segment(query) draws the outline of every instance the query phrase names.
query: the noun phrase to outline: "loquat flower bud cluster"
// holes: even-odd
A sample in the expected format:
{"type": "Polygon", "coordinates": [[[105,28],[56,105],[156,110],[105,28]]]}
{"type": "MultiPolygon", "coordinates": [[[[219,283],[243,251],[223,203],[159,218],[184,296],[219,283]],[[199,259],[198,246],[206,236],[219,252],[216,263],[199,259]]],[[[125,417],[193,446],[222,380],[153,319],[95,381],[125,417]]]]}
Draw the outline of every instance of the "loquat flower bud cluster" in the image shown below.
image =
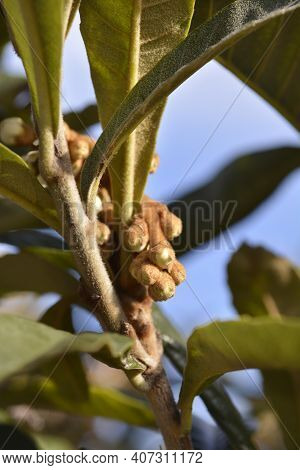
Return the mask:
{"type": "Polygon", "coordinates": [[[124,230],[124,243],[127,249],[133,252],[138,253],[133,260],[130,266],[130,272],[137,282],[148,288],[148,292],[154,301],[164,301],[175,295],[176,286],[185,280],[186,274],[184,266],[176,259],[175,253],[170,243],[175,237],[179,236],[182,230],[182,221],[167,209],[166,205],[144,198],[142,213],[134,216],[131,225],[124,230]]]}

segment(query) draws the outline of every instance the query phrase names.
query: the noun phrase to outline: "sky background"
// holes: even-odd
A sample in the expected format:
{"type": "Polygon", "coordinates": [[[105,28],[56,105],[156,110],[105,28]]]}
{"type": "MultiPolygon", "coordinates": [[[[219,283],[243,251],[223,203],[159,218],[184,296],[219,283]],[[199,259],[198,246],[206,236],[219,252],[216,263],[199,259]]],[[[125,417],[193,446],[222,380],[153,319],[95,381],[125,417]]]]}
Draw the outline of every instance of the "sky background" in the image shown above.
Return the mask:
{"type": "MultiPolygon", "coordinates": [[[[297,131],[271,107],[233,75],[216,62],[211,62],[187,81],[170,96],[159,133],[157,147],[161,162],[157,173],[149,177],[146,193],[153,198],[167,201],[180,198],[181,194],[205,182],[232,160],[245,153],[285,145],[299,145],[299,136],[297,131]]],[[[233,318],[235,314],[226,280],[226,265],[232,254],[232,249],[223,244],[217,248],[212,244],[202,251],[194,251],[183,258],[187,273],[187,282],[177,288],[175,297],[162,305],[163,309],[175,322],[187,336],[195,326],[216,319],[233,318]]],[[[299,196],[300,172],[295,170],[283,183],[276,192],[253,214],[230,230],[230,237],[236,249],[245,241],[252,245],[261,245],[287,257],[300,265],[300,200],[299,196]]],[[[95,101],[86,55],[78,27],[78,18],[68,37],[65,49],[63,94],[64,112],[78,110],[95,101]]],[[[5,56],[5,61],[11,72],[21,72],[20,62],[8,47],[5,56]]],[[[90,132],[96,139],[100,132],[99,126],[94,126],[90,132]]]]}

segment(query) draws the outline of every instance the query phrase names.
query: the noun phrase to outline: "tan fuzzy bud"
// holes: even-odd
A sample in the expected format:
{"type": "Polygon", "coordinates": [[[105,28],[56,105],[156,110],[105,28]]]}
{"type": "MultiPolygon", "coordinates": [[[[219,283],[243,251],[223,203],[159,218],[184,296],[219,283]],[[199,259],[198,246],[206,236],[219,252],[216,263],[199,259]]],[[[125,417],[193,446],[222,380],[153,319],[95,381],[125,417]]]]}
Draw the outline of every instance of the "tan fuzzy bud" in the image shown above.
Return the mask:
{"type": "Polygon", "coordinates": [[[35,134],[32,128],[28,125],[19,117],[13,117],[2,120],[0,124],[0,140],[5,144],[9,146],[26,146],[31,145],[35,138],[35,134]]]}
{"type": "Polygon", "coordinates": [[[25,159],[23,160],[30,164],[34,163],[38,160],[39,156],[39,151],[35,150],[29,152],[21,158],[25,159]]]}
{"type": "Polygon", "coordinates": [[[145,286],[149,286],[152,285],[158,281],[162,273],[158,267],[154,265],[148,260],[147,256],[145,256],[146,252],[144,252],[131,263],[130,270],[131,275],[141,284],[145,286]]]}
{"type": "Polygon", "coordinates": [[[168,240],[172,240],[180,235],[182,231],[182,223],[181,219],[176,216],[176,215],[172,213],[166,208],[160,212],[160,220],[162,229],[165,235],[168,240]]]}
{"type": "Polygon", "coordinates": [[[155,153],[152,158],[149,173],[152,174],[156,172],[158,168],[160,161],[159,155],[156,153],[155,153]]]}
{"type": "Polygon", "coordinates": [[[152,284],[149,288],[149,294],[152,298],[153,300],[158,301],[164,301],[174,296],[176,287],[175,286],[175,282],[167,272],[162,272],[160,277],[158,281],[153,285],[152,284]]]}
{"type": "Polygon", "coordinates": [[[149,261],[148,258],[146,250],[135,257],[131,263],[129,270],[132,276],[136,279],[137,279],[138,274],[139,276],[138,272],[141,268],[142,264],[149,261]]]}
{"type": "Polygon", "coordinates": [[[149,252],[149,258],[152,262],[158,266],[163,269],[169,269],[175,259],[175,255],[174,251],[170,245],[167,241],[163,241],[158,244],[150,249],[149,252]]]}
{"type": "Polygon", "coordinates": [[[90,152],[89,144],[87,140],[79,137],[78,138],[69,142],[69,149],[71,160],[74,162],[78,160],[85,159],[89,156],[90,152]]]}
{"type": "Polygon", "coordinates": [[[83,160],[77,160],[72,163],[72,168],[74,176],[76,177],[80,174],[83,164],[83,160]]]}
{"type": "Polygon", "coordinates": [[[108,226],[100,222],[97,222],[96,240],[98,244],[98,245],[102,245],[108,241],[110,237],[110,230],[108,226]]]}
{"type": "Polygon", "coordinates": [[[175,283],[177,285],[181,284],[186,278],[186,272],[185,268],[179,261],[175,259],[169,272],[175,283]]]}
{"type": "Polygon", "coordinates": [[[64,122],[64,129],[65,137],[68,143],[71,141],[72,141],[77,138],[78,134],[76,131],[72,130],[66,122],[64,122]]]}
{"type": "Polygon", "coordinates": [[[131,225],[128,229],[124,230],[124,243],[126,248],[134,252],[140,252],[144,250],[148,243],[149,239],[148,227],[147,224],[142,217],[136,216],[133,221],[131,225]]]}
{"type": "Polygon", "coordinates": [[[38,180],[42,187],[43,186],[45,188],[47,188],[47,184],[43,177],[39,174],[37,177],[38,180]]]}
{"type": "Polygon", "coordinates": [[[100,197],[98,196],[96,196],[95,205],[95,210],[98,215],[103,209],[102,201],[100,197]]]}

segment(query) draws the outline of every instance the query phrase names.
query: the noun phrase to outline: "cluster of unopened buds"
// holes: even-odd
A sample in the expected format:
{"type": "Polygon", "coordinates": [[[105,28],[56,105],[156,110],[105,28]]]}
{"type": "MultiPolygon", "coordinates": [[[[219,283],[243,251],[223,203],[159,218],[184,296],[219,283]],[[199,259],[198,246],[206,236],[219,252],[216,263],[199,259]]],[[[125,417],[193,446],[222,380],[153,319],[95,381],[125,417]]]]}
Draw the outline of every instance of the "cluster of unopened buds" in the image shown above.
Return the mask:
{"type": "MultiPolygon", "coordinates": [[[[36,176],[41,185],[46,188],[47,184],[42,177],[39,172],[38,160],[39,156],[39,142],[36,134],[32,126],[26,123],[19,117],[11,117],[0,122],[0,141],[11,147],[19,147],[24,148],[29,147],[30,150],[22,156],[36,176]]],[[[65,122],[64,127],[65,135],[68,146],[74,176],[79,184],[80,175],[84,162],[91,152],[96,142],[90,137],[79,133],[71,129],[65,122]]],[[[106,188],[100,187],[96,202],[96,208],[99,219],[104,218],[107,222],[110,217],[107,215],[112,213],[112,206],[109,194],[106,188]]],[[[111,234],[108,225],[100,220],[97,221],[97,243],[102,246],[107,243],[111,234]]]]}
{"type": "Polygon", "coordinates": [[[182,222],[177,216],[170,212],[164,204],[154,201],[145,196],[142,205],[141,213],[134,216],[131,225],[124,230],[124,244],[127,249],[138,254],[134,258],[130,266],[130,273],[139,283],[148,288],[148,293],[153,300],[158,301],[167,300],[175,294],[176,286],[183,282],[186,276],[185,268],[176,258],[174,250],[169,242],[179,236],[182,230],[182,222]]]}
{"type": "MultiPolygon", "coordinates": [[[[156,301],[166,300],[174,295],[176,286],[184,281],[186,275],[183,265],[176,259],[174,251],[170,243],[175,237],[179,236],[182,230],[182,221],[168,210],[167,206],[144,196],[139,213],[133,216],[132,223],[123,230],[123,241],[125,248],[136,254],[130,266],[130,272],[137,282],[148,288],[149,295],[156,301]]],[[[42,186],[47,186],[39,172],[38,162],[39,152],[39,142],[33,127],[26,123],[19,117],[4,119],[0,124],[0,141],[11,147],[29,147],[30,149],[23,157],[38,179],[42,186]]],[[[112,236],[110,227],[113,221],[113,206],[109,192],[105,186],[100,186],[96,200],[97,224],[96,241],[107,258],[113,251],[111,246],[112,236]]],[[[95,142],[91,137],[79,133],[71,129],[65,122],[64,129],[74,175],[78,183],[84,162],[93,149],[95,142]]],[[[151,165],[150,173],[154,173],[159,165],[159,156],[154,154],[151,165]]]]}

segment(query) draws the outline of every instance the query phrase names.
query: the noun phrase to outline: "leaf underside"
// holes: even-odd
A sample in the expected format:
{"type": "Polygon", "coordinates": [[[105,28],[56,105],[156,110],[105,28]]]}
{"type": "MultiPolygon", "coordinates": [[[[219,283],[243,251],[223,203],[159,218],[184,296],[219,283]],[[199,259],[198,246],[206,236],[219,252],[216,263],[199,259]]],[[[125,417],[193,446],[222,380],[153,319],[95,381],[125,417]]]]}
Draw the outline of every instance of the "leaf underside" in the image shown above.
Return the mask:
{"type": "MultiPolygon", "coordinates": [[[[288,12],[281,17],[270,21],[259,30],[251,34],[233,46],[216,59],[240,78],[246,85],[251,87],[274,107],[300,131],[300,114],[299,110],[300,90],[298,85],[300,73],[300,62],[299,58],[300,46],[300,11],[293,11],[292,14],[288,12]]],[[[191,30],[213,16],[221,9],[233,1],[231,0],[214,0],[208,1],[196,0],[191,30]]]]}
{"type": "MultiPolygon", "coordinates": [[[[147,72],[151,70],[162,57],[169,52],[185,37],[188,32],[194,8],[194,0],[175,0],[171,2],[147,0],[134,0],[130,2],[126,0],[108,0],[104,2],[97,0],[82,0],[80,9],[81,19],[81,30],[88,54],[92,77],[97,99],[101,125],[105,127],[116,110],[130,90],[147,72]]],[[[119,150],[109,168],[112,187],[113,200],[122,205],[126,201],[126,197],[136,201],[141,199],[148,174],[155,146],[156,137],[164,105],[163,100],[128,139],[119,150]]]]}
{"type": "MultiPolygon", "coordinates": [[[[233,296],[233,302],[239,314],[246,312],[254,317],[268,316],[279,319],[282,314],[286,317],[300,317],[300,272],[298,267],[292,265],[288,260],[260,247],[251,247],[243,244],[232,257],[228,267],[228,280],[233,296]]],[[[264,390],[281,427],[285,443],[288,449],[298,449],[300,445],[300,373],[296,371],[289,371],[285,370],[277,371],[263,370],[264,390]]]]}
{"type": "Polygon", "coordinates": [[[180,406],[182,410],[182,424],[183,432],[190,430],[193,398],[211,382],[226,372],[251,368],[258,368],[264,370],[273,370],[280,371],[284,369],[296,371],[300,369],[299,355],[300,351],[300,321],[296,319],[273,319],[264,317],[256,318],[244,317],[239,321],[230,321],[224,322],[216,321],[206,326],[195,329],[187,342],[188,356],[187,365],[185,369],[184,378],[180,396],[180,406]]]}
{"type": "Polygon", "coordinates": [[[141,121],[165,98],[190,76],[209,61],[224,51],[236,42],[265,24],[272,18],[279,17],[286,13],[287,8],[291,11],[300,6],[289,0],[279,0],[275,2],[268,0],[257,0],[253,3],[246,0],[238,0],[222,10],[210,20],[197,28],[170,53],[166,56],[147,74],[137,84],[124,100],[102,133],[92,153],[84,165],[81,181],[81,187],[84,200],[93,203],[101,176],[117,150],[141,121]]]}

